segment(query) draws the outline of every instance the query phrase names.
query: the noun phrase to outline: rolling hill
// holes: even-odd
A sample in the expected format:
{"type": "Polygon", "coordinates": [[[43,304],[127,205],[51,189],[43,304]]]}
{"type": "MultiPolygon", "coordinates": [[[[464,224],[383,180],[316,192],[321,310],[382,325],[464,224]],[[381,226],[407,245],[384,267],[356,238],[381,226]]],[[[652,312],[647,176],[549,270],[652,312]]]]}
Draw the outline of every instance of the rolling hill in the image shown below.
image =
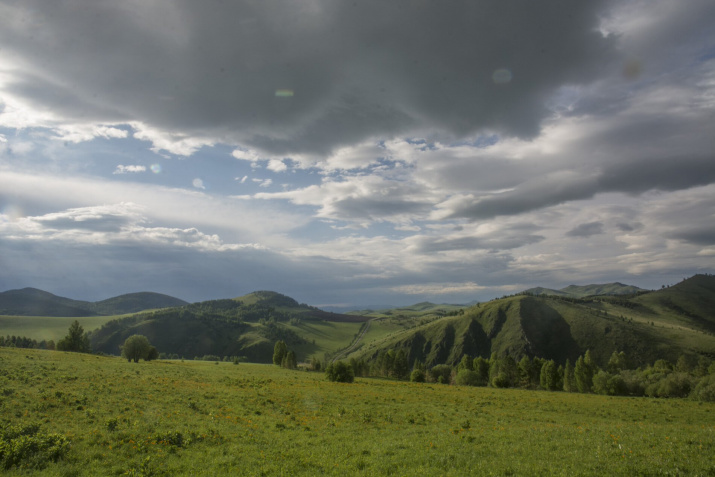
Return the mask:
{"type": "MultiPolygon", "coordinates": [[[[515,295],[468,308],[463,313],[444,317],[397,331],[363,345],[349,357],[370,361],[388,350],[404,349],[411,364],[416,358],[430,366],[443,363],[456,364],[464,355],[488,357],[493,353],[500,355],[508,354],[518,360],[523,356],[537,356],[563,363],[567,358],[572,362],[589,348],[597,363],[604,365],[613,351],[625,351],[635,365],[649,363],[661,358],[674,361],[682,354],[701,354],[715,356],[715,276],[698,275],[675,286],[662,290],[636,295],[607,295],[586,297],[515,295]]],[[[613,292],[613,287],[605,287],[608,294],[613,292]]]]}
{"type": "Polygon", "coordinates": [[[361,326],[368,318],[355,315],[345,315],[327,312],[304,304],[300,304],[290,297],[271,291],[259,291],[234,299],[212,300],[178,307],[137,314],[108,322],[90,334],[92,349],[109,354],[119,354],[119,348],[130,335],[144,334],[159,351],[192,358],[208,355],[225,356],[240,356],[255,362],[271,362],[275,342],[282,339],[303,358],[309,355],[329,353],[348,345],[361,326]]]}
{"type": "Polygon", "coordinates": [[[581,298],[589,296],[616,295],[630,295],[649,291],[638,287],[623,284],[618,282],[613,283],[584,285],[583,286],[575,285],[570,285],[558,290],[540,287],[530,288],[523,293],[534,295],[545,295],[562,296],[576,298],[581,298]]]}
{"type": "Polygon", "coordinates": [[[149,292],[131,293],[96,302],[89,302],[60,297],[48,292],[32,288],[25,288],[0,292],[0,315],[72,317],[107,316],[138,312],[144,310],[179,306],[186,305],[185,301],[166,295],[149,292]]]}

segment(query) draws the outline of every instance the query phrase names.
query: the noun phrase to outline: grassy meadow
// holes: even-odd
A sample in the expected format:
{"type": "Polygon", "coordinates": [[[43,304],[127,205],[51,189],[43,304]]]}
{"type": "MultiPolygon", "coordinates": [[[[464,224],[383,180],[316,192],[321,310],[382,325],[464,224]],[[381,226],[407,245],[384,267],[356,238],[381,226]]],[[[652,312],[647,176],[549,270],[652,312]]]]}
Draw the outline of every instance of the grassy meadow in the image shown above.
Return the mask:
{"type": "Polygon", "coordinates": [[[24,453],[25,459],[5,471],[7,475],[244,475],[715,475],[715,404],[663,399],[612,397],[552,392],[465,387],[358,378],[353,384],[329,383],[322,374],[287,370],[269,365],[219,363],[195,361],[157,361],[132,364],[118,358],[38,350],[0,348],[0,433],[10,445],[0,445],[0,452],[24,453]],[[56,463],[33,454],[31,446],[20,447],[22,426],[40,425],[30,430],[38,436],[54,436],[56,463]]]}
{"type": "Polygon", "coordinates": [[[67,331],[73,321],[77,320],[85,331],[92,331],[99,328],[106,323],[112,320],[131,315],[98,316],[84,317],[24,316],[14,316],[0,315],[0,332],[3,335],[25,336],[39,341],[44,340],[51,340],[58,341],[67,335],[67,331]]]}

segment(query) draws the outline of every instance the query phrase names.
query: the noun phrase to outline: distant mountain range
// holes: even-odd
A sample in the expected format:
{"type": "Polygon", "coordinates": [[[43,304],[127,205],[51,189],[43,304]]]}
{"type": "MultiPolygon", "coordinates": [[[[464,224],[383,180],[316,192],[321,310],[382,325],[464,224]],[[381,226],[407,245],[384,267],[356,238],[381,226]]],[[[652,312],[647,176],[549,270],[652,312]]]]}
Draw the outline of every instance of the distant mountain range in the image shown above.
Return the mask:
{"type": "Polygon", "coordinates": [[[545,295],[560,296],[578,298],[582,298],[588,296],[611,295],[630,295],[650,291],[635,286],[627,285],[617,282],[612,283],[587,285],[584,286],[570,285],[558,290],[540,287],[531,288],[523,292],[533,295],[545,295]]]}
{"type": "Polygon", "coordinates": [[[33,288],[24,288],[0,293],[0,315],[37,316],[72,317],[99,316],[105,316],[135,313],[144,310],[188,305],[188,302],[163,294],[148,292],[131,293],[96,302],[91,302],[75,300],[58,296],[48,292],[33,288]]]}
{"type": "Polygon", "coordinates": [[[625,351],[633,365],[642,365],[663,358],[675,362],[681,354],[715,356],[715,277],[708,275],[696,275],[674,286],[651,292],[620,284],[574,286],[544,294],[545,289],[532,289],[517,295],[493,300],[455,312],[432,315],[429,319],[414,314],[415,306],[376,312],[369,315],[387,320],[413,321],[413,325],[365,344],[351,357],[373,361],[379,354],[403,349],[411,362],[417,359],[429,366],[442,363],[457,364],[464,355],[488,357],[493,353],[511,356],[517,360],[524,356],[537,356],[563,363],[568,359],[573,363],[578,356],[590,350],[597,363],[604,366],[613,351],[625,351]]]}
{"type": "Polygon", "coordinates": [[[559,290],[533,288],[518,294],[473,305],[438,305],[424,301],[408,307],[356,311],[345,314],[327,312],[272,291],[259,291],[238,298],[191,303],[156,293],[135,293],[93,303],[62,298],[36,289],[11,290],[0,294],[0,314],[36,316],[78,316],[130,314],[113,320],[90,332],[93,350],[118,355],[119,346],[132,334],[143,334],[162,352],[191,358],[197,356],[242,356],[251,361],[270,363],[275,342],[283,339],[298,355],[299,360],[328,356],[343,349],[342,356],[370,361],[389,351],[404,350],[410,362],[419,360],[430,366],[443,363],[456,364],[464,355],[489,357],[493,353],[511,356],[517,360],[524,356],[537,356],[563,363],[568,359],[573,362],[588,349],[598,364],[604,365],[613,351],[625,351],[634,366],[649,363],[662,358],[674,361],[682,354],[715,356],[715,276],[696,275],[676,285],[656,291],[649,291],[619,283],[581,286],[572,285],[559,290]]]}

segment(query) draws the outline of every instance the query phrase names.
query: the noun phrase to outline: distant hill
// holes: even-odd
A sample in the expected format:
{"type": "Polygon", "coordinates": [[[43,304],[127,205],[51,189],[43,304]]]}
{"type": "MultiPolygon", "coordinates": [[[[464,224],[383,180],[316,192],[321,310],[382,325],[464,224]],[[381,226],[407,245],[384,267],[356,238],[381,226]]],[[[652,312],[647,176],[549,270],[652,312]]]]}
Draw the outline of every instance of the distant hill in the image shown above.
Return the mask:
{"type": "Polygon", "coordinates": [[[675,286],[662,290],[635,295],[595,295],[590,292],[625,290],[627,286],[618,284],[571,288],[571,292],[589,293],[584,298],[554,295],[518,295],[490,301],[437,319],[417,321],[414,325],[365,344],[350,356],[371,361],[380,353],[400,349],[406,350],[410,363],[417,359],[430,366],[443,363],[457,364],[464,355],[489,357],[493,353],[512,356],[517,360],[524,356],[548,358],[563,364],[567,358],[573,362],[589,349],[597,363],[604,366],[613,351],[625,351],[635,365],[650,363],[662,358],[675,362],[681,354],[715,356],[715,276],[698,275],[675,286]]]}
{"type": "Polygon", "coordinates": [[[617,282],[612,283],[585,285],[584,286],[570,285],[558,290],[540,287],[531,288],[523,292],[533,295],[541,295],[566,296],[576,298],[582,298],[588,296],[611,295],[629,295],[649,291],[635,286],[627,285],[617,282]]]}
{"type": "Polygon", "coordinates": [[[156,309],[183,306],[189,303],[185,301],[171,296],[152,292],[138,292],[134,293],[126,294],[100,301],[91,304],[89,307],[99,315],[112,315],[133,313],[149,309],[156,309]]]}
{"type": "Polygon", "coordinates": [[[94,313],[89,308],[90,303],[57,296],[48,292],[33,288],[22,288],[24,289],[12,290],[0,293],[0,315],[43,316],[72,316],[79,317],[90,316],[94,313]]]}
{"type": "Polygon", "coordinates": [[[99,316],[107,316],[130,313],[150,309],[180,306],[188,304],[184,301],[167,295],[148,292],[132,293],[96,302],[80,301],[58,296],[42,290],[30,288],[0,292],[0,315],[37,316],[72,317],[99,316]]]}
{"type": "Polygon", "coordinates": [[[332,313],[298,302],[290,297],[271,291],[258,291],[237,298],[206,301],[149,312],[139,313],[107,323],[90,334],[92,349],[109,354],[118,354],[120,345],[132,334],[143,334],[162,352],[192,358],[206,355],[227,356],[242,356],[254,362],[271,362],[275,341],[285,340],[291,348],[300,351],[302,357],[320,351],[322,345],[315,340],[336,341],[341,344],[323,346],[333,351],[348,344],[363,322],[370,318],[361,316],[332,313]],[[345,334],[345,326],[339,325],[347,325],[348,334],[342,338],[327,336],[329,332],[345,334]]]}

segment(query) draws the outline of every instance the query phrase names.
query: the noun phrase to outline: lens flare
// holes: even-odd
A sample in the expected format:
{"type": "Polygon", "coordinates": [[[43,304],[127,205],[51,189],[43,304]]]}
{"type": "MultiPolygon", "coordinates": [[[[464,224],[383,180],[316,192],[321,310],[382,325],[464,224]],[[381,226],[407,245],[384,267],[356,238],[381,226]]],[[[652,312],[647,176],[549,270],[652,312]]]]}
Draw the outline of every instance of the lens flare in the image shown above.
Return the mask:
{"type": "Polygon", "coordinates": [[[161,173],[162,169],[161,165],[159,164],[152,164],[150,167],[151,171],[156,174],[157,174],[161,173]]]}
{"type": "Polygon", "coordinates": [[[492,79],[495,84],[506,84],[510,83],[513,77],[512,72],[507,69],[498,69],[493,72],[492,79]]]}
{"type": "Polygon", "coordinates": [[[0,210],[0,222],[12,222],[16,221],[24,216],[24,214],[21,208],[15,205],[10,204],[0,210]]]}
{"type": "Polygon", "coordinates": [[[275,97],[293,97],[294,93],[295,92],[291,89],[277,89],[275,92],[275,97]]]}

